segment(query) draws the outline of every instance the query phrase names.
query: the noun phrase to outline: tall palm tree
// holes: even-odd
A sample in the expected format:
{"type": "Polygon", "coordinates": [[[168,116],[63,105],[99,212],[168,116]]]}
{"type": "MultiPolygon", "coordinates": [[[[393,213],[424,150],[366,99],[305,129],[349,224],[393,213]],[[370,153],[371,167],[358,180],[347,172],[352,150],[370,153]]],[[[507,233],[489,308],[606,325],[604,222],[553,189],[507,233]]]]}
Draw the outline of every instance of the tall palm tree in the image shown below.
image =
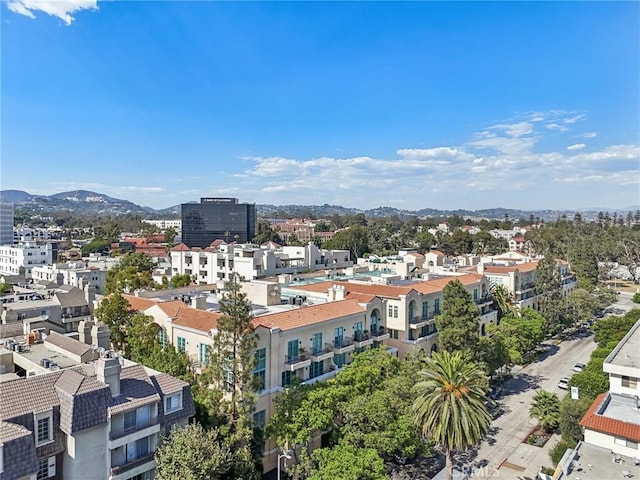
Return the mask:
{"type": "Polygon", "coordinates": [[[413,387],[417,397],[413,405],[414,422],[421,430],[424,437],[432,440],[444,451],[446,459],[447,478],[451,480],[453,467],[452,454],[454,449],[465,450],[478,444],[486,433],[491,422],[491,417],[483,403],[488,387],[488,381],[483,368],[458,351],[451,353],[445,351],[433,354],[427,361],[426,368],[418,372],[419,382],[413,387]]]}
{"type": "Polygon", "coordinates": [[[507,315],[514,315],[518,313],[518,307],[515,305],[513,296],[506,286],[493,283],[490,284],[490,292],[497,310],[499,319],[507,315]]]}

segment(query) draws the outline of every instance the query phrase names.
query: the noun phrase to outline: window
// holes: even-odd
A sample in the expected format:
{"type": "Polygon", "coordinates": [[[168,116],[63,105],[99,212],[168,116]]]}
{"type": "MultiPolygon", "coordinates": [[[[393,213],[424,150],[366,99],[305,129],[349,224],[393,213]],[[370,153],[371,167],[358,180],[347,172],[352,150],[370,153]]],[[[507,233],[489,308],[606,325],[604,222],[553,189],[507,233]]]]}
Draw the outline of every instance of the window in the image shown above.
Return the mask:
{"type": "Polygon", "coordinates": [[[205,343],[200,343],[199,346],[199,364],[204,365],[208,364],[208,345],[205,343]]]}
{"type": "Polygon", "coordinates": [[[129,411],[131,412],[126,412],[124,415],[124,430],[126,430],[137,427],[136,426],[136,411],[129,411]]]}
{"type": "Polygon", "coordinates": [[[473,290],[473,297],[474,301],[478,302],[478,290],[477,288],[473,290]]]}
{"type": "Polygon", "coordinates": [[[625,387],[635,389],[637,388],[637,379],[633,377],[626,376],[622,376],[621,379],[622,387],[625,387]]]}
{"type": "Polygon", "coordinates": [[[166,397],[165,398],[165,409],[164,413],[166,414],[182,409],[182,392],[179,392],[166,397]]]}
{"type": "Polygon", "coordinates": [[[185,352],[186,350],[186,342],[185,338],[181,337],[177,337],[177,347],[179,352],[185,352]]]}
{"type": "Polygon", "coordinates": [[[638,447],[638,442],[637,442],[623,438],[617,437],[614,438],[614,443],[617,445],[624,446],[633,449],[637,449],[638,447]]]}
{"type": "Polygon", "coordinates": [[[398,318],[398,306],[393,306],[393,316],[394,318],[398,318]]]}
{"type": "Polygon", "coordinates": [[[394,339],[398,339],[398,330],[392,329],[388,329],[389,335],[390,333],[390,338],[394,339]]]}
{"type": "Polygon", "coordinates": [[[256,350],[255,355],[254,383],[258,391],[262,391],[265,387],[266,381],[266,348],[263,348],[256,350]]]}
{"type": "Polygon", "coordinates": [[[36,479],[39,480],[48,478],[52,477],[56,475],[56,471],[55,456],[53,456],[43,460],[38,461],[38,470],[36,475],[36,479]]]}
{"type": "Polygon", "coordinates": [[[437,314],[435,315],[440,314],[440,299],[435,299],[434,304],[434,313],[437,314]]]}
{"type": "Polygon", "coordinates": [[[149,454],[149,437],[145,437],[132,442],[131,442],[126,445],[126,461],[129,462],[135,461],[149,454]]]}
{"type": "Polygon", "coordinates": [[[283,371],[282,374],[282,386],[286,386],[290,385],[295,382],[297,378],[295,372],[287,371],[283,371]]]}
{"type": "Polygon", "coordinates": [[[427,319],[428,317],[428,301],[426,301],[422,303],[422,319],[427,319]]]}
{"type": "Polygon", "coordinates": [[[253,415],[253,421],[255,426],[261,428],[265,427],[266,421],[266,413],[265,409],[257,412],[256,411],[253,415]]]}
{"type": "Polygon", "coordinates": [[[159,341],[162,346],[162,347],[166,347],[168,343],[166,332],[164,328],[159,328],[158,331],[157,336],[159,341]]]}
{"type": "Polygon", "coordinates": [[[44,443],[47,443],[53,440],[52,435],[52,430],[51,426],[52,418],[52,411],[47,412],[36,415],[36,445],[38,446],[44,443]]]}
{"type": "Polygon", "coordinates": [[[390,305],[388,307],[388,317],[393,317],[393,307],[394,306],[390,305]]]}

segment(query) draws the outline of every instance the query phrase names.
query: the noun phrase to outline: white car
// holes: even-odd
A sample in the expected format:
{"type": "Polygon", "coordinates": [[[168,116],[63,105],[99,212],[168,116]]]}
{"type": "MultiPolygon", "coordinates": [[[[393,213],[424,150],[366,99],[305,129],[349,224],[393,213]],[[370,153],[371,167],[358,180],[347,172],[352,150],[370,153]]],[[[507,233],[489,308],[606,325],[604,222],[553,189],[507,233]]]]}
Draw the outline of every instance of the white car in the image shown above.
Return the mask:
{"type": "Polygon", "coordinates": [[[576,363],[573,368],[573,371],[578,372],[582,372],[586,366],[585,364],[581,363],[576,363]]]}
{"type": "Polygon", "coordinates": [[[568,377],[565,377],[561,378],[558,384],[558,388],[565,389],[563,390],[568,390],[569,388],[569,379],[568,377]]]}

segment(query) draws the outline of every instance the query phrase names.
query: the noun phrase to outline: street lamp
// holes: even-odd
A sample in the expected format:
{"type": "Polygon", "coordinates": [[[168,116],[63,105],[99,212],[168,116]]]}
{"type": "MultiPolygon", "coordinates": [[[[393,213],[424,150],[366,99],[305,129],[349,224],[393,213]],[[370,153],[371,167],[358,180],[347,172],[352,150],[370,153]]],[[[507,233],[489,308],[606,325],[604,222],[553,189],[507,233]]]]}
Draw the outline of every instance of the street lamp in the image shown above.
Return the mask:
{"type": "Polygon", "coordinates": [[[292,450],[288,450],[283,452],[283,453],[278,455],[277,479],[277,480],[281,480],[281,461],[283,458],[287,460],[289,460],[293,457],[290,455],[291,451],[292,450]]]}

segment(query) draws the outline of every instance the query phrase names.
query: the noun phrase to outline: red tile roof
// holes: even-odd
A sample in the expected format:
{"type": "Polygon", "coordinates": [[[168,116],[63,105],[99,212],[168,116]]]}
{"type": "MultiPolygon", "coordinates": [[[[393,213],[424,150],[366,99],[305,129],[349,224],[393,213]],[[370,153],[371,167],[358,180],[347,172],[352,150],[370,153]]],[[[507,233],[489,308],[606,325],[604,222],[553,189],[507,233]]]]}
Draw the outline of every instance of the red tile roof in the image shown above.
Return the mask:
{"type": "Polygon", "coordinates": [[[640,424],[636,423],[627,422],[608,417],[598,414],[598,412],[603,403],[608,399],[609,393],[604,393],[599,395],[580,421],[580,425],[588,429],[606,434],[631,440],[636,442],[640,442],[640,424]]]}
{"type": "Polygon", "coordinates": [[[157,303],[157,301],[139,297],[132,295],[123,294],[122,296],[127,300],[132,310],[143,312],[145,310],[149,308],[157,303]]]}
{"type": "Polygon", "coordinates": [[[440,256],[445,256],[445,255],[442,251],[436,250],[432,250],[428,252],[425,253],[427,254],[431,253],[440,256]]]}
{"type": "Polygon", "coordinates": [[[217,329],[218,321],[222,314],[193,308],[186,306],[184,306],[179,308],[172,323],[175,325],[183,326],[204,332],[209,332],[212,330],[217,329]]]}
{"type": "Polygon", "coordinates": [[[359,305],[357,298],[344,300],[298,308],[282,312],[260,316],[255,318],[253,322],[256,327],[261,326],[267,328],[279,327],[282,330],[289,330],[314,324],[353,314],[364,313],[365,309],[359,305]]]}
{"type": "Polygon", "coordinates": [[[170,251],[180,252],[181,251],[190,251],[189,247],[186,244],[182,243],[172,248],[171,249],[170,251]]]}
{"type": "Polygon", "coordinates": [[[537,269],[537,262],[529,262],[527,263],[517,264],[509,266],[504,266],[488,265],[484,267],[485,273],[500,273],[505,274],[511,272],[515,272],[516,270],[522,272],[526,272],[533,271],[537,269]]]}

